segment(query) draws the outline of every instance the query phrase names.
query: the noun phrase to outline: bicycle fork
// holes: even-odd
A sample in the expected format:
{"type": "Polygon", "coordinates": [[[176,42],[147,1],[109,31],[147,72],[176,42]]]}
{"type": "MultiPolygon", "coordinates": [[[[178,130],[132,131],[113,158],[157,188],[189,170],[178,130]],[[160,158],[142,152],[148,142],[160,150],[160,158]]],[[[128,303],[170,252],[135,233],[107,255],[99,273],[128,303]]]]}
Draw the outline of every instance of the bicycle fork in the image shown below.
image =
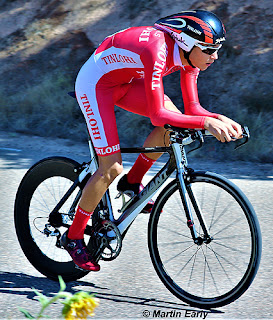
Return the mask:
{"type": "Polygon", "coordinates": [[[178,184],[181,198],[185,212],[187,220],[187,224],[190,230],[194,243],[198,245],[202,245],[204,243],[209,243],[214,239],[209,235],[207,227],[200,208],[195,196],[192,190],[190,183],[190,179],[191,169],[187,169],[187,160],[185,152],[184,147],[175,143],[172,145],[174,153],[177,167],[177,177],[176,177],[178,184]],[[196,229],[193,217],[192,208],[193,208],[199,221],[200,225],[202,229],[203,233],[202,238],[200,235],[196,230],[196,229]]]}

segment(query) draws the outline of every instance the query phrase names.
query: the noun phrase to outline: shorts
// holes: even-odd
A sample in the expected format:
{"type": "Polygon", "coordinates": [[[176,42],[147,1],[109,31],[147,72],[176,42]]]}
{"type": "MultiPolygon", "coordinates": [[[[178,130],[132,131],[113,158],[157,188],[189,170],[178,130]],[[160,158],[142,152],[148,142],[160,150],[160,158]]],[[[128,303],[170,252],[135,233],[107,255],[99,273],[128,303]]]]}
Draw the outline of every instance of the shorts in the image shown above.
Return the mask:
{"type": "MultiPolygon", "coordinates": [[[[136,114],[148,117],[147,105],[147,101],[145,93],[144,79],[133,79],[130,83],[122,84],[116,84],[106,79],[105,75],[94,61],[93,56],[91,56],[81,69],[77,77],[75,86],[76,96],[82,112],[85,118],[86,124],[95,149],[98,156],[107,156],[116,153],[120,151],[120,145],[114,109],[115,105],[136,114]]],[[[165,94],[164,100],[171,100],[165,94]]]]}

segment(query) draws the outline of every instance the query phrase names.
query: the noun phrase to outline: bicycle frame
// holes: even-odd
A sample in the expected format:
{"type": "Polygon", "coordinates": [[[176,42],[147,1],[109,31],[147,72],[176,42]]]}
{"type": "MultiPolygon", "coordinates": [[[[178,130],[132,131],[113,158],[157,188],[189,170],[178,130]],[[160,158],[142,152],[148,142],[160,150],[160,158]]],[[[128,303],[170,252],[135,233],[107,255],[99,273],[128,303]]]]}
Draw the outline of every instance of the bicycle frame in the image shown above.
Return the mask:
{"type": "MultiPolygon", "coordinates": [[[[197,243],[202,242],[205,240],[199,237],[195,229],[190,203],[191,202],[195,210],[203,230],[206,242],[210,239],[202,214],[188,183],[187,182],[187,187],[185,182],[188,176],[187,167],[187,160],[184,146],[192,142],[194,140],[185,139],[179,143],[175,142],[169,147],[137,148],[121,148],[121,153],[169,153],[170,157],[167,162],[163,167],[144,188],[140,193],[129,200],[121,210],[121,214],[118,219],[114,218],[110,195],[107,191],[102,199],[103,207],[108,209],[109,220],[113,222],[117,227],[123,237],[132,223],[149,201],[172,174],[176,169],[176,177],[189,228],[194,242],[197,243]]],[[[89,164],[84,164],[85,168],[80,173],[76,180],[57,205],[50,214],[49,222],[51,222],[53,217],[59,215],[58,211],[76,188],[78,186],[86,179],[89,174],[91,175],[97,168],[96,154],[91,141],[89,139],[89,145],[91,160],[89,164]]],[[[70,210],[76,208],[76,202],[75,200],[70,210]]],[[[80,199],[81,193],[75,198],[80,199]]]]}

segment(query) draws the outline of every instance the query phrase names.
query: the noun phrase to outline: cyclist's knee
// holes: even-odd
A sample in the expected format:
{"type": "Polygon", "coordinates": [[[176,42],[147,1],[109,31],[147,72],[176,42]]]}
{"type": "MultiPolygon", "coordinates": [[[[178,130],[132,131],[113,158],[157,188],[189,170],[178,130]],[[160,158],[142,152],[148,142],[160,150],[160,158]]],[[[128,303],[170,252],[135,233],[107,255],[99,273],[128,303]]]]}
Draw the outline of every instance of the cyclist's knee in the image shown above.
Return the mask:
{"type": "Polygon", "coordinates": [[[106,173],[109,175],[109,179],[112,181],[119,175],[122,173],[123,169],[123,165],[120,163],[116,162],[108,169],[110,170],[106,173]]]}
{"type": "Polygon", "coordinates": [[[100,175],[102,176],[107,183],[111,183],[116,177],[122,173],[123,169],[123,167],[121,159],[117,158],[117,159],[113,157],[113,159],[110,158],[106,159],[100,159],[99,168],[100,175]]]}

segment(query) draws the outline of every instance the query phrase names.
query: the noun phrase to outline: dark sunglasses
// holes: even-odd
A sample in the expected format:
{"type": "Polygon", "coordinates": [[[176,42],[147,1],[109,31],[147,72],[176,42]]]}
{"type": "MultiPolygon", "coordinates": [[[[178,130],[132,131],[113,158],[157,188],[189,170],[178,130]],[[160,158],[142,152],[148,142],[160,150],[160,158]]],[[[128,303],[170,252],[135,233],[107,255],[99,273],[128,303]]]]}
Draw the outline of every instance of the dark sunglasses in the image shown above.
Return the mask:
{"type": "Polygon", "coordinates": [[[204,46],[199,43],[196,43],[195,46],[199,47],[205,54],[212,55],[212,54],[220,49],[222,45],[217,46],[219,47],[208,46],[204,46]]]}

